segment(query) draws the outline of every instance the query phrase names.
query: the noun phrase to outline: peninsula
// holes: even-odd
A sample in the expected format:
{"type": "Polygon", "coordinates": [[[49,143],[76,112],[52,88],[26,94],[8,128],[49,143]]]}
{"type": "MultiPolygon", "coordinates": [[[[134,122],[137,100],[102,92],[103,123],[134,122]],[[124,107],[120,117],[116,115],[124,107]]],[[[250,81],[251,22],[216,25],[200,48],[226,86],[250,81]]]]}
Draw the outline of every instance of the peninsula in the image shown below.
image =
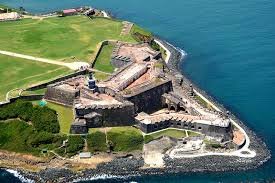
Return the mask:
{"type": "Polygon", "coordinates": [[[176,48],[133,23],[112,18],[107,12],[90,7],[80,7],[39,15],[32,15],[22,9],[9,12],[6,7],[0,7],[0,66],[1,70],[0,103],[0,167],[15,169],[31,180],[43,182],[65,182],[91,178],[97,175],[127,175],[172,173],[206,171],[244,170],[258,167],[270,158],[270,153],[265,144],[257,136],[232,114],[188,80],[177,68],[179,62],[183,60],[183,56],[176,48]]]}

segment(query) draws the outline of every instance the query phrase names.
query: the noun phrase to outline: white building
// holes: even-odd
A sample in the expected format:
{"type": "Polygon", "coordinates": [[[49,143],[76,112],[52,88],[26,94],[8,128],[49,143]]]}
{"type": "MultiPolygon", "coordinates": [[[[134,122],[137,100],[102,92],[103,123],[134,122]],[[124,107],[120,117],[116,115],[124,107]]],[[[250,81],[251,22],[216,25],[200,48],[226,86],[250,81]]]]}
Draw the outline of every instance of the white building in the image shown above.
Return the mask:
{"type": "Polygon", "coordinates": [[[0,14],[0,21],[4,21],[17,20],[21,17],[20,16],[17,12],[11,12],[9,13],[4,13],[0,14]]]}

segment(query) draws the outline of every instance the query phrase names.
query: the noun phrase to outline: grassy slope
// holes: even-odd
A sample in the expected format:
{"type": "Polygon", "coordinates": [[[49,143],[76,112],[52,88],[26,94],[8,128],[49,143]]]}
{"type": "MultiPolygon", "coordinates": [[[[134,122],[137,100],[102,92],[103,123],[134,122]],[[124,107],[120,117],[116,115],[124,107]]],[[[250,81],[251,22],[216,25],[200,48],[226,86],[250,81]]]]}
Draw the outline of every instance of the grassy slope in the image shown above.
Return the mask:
{"type": "Polygon", "coordinates": [[[21,21],[7,22],[2,22],[0,25],[0,50],[12,51],[40,57],[70,61],[72,57],[76,57],[76,60],[90,61],[91,56],[95,53],[98,44],[103,40],[112,39],[133,42],[135,42],[131,35],[125,36],[121,36],[122,22],[109,19],[101,18],[90,19],[83,16],[71,16],[67,17],[63,17],[49,18],[42,20],[25,19],[21,21]]]}
{"type": "Polygon", "coordinates": [[[163,136],[167,136],[175,138],[181,138],[186,136],[186,132],[183,130],[171,129],[168,129],[154,133],[150,134],[150,135],[146,135],[148,139],[148,136],[149,136],[153,139],[159,138],[159,137],[163,136]]]}
{"type": "Polygon", "coordinates": [[[71,72],[67,68],[50,64],[35,62],[23,59],[6,56],[0,55],[0,84],[1,82],[0,89],[0,101],[5,99],[5,94],[12,89],[17,88],[25,88],[31,85],[41,83],[59,76],[71,72]]]}
{"type": "Polygon", "coordinates": [[[27,148],[26,147],[26,139],[28,138],[29,134],[32,134],[34,130],[33,127],[22,121],[15,120],[13,121],[8,123],[0,122],[0,148],[3,149],[12,151],[17,152],[33,152],[34,150],[35,149],[27,148]]]}
{"type": "Polygon", "coordinates": [[[111,58],[111,56],[114,46],[112,45],[106,45],[104,46],[103,46],[100,53],[98,57],[95,61],[95,63],[94,68],[101,71],[112,73],[114,71],[114,67],[112,66],[110,62],[111,58]]]}
{"type": "Polygon", "coordinates": [[[74,118],[72,108],[68,107],[67,107],[53,103],[49,102],[47,103],[47,107],[48,107],[55,110],[58,114],[58,118],[60,126],[60,132],[64,134],[69,134],[70,130],[70,127],[72,122],[74,118]]]}
{"type": "Polygon", "coordinates": [[[114,151],[125,151],[127,152],[135,150],[141,150],[143,145],[143,137],[140,131],[140,130],[137,129],[132,127],[114,127],[109,131],[107,133],[107,139],[113,143],[114,147],[114,151]]]}
{"type": "MultiPolygon", "coordinates": [[[[72,108],[61,105],[55,103],[49,102],[47,102],[46,106],[56,111],[58,115],[58,119],[60,126],[60,133],[65,134],[69,134],[70,130],[70,127],[72,122],[74,118],[73,114],[73,110],[72,108]]],[[[36,100],[31,102],[34,104],[35,105],[39,105],[40,100],[36,100]]]]}

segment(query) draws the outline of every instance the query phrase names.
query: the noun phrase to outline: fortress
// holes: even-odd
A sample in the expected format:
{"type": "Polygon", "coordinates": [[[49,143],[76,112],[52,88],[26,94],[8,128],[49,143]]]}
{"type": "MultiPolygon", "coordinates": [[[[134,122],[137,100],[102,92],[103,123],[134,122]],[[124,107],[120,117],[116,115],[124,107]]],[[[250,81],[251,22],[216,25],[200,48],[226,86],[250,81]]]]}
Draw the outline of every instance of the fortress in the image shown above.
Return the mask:
{"type": "Polygon", "coordinates": [[[117,42],[112,54],[110,62],[117,69],[107,80],[97,83],[92,74],[79,76],[56,83],[47,86],[47,90],[45,95],[45,99],[68,106],[72,106],[75,118],[71,125],[71,133],[76,134],[88,134],[89,128],[123,126],[137,125],[144,133],[149,133],[170,127],[191,130],[222,140],[227,140],[232,139],[233,131],[231,123],[226,115],[216,114],[208,112],[204,110],[198,110],[191,97],[186,97],[193,94],[191,85],[189,94],[181,96],[175,88],[175,81],[167,76],[164,70],[164,64],[162,58],[161,53],[152,49],[147,43],[139,44],[134,44],[117,42]]]}

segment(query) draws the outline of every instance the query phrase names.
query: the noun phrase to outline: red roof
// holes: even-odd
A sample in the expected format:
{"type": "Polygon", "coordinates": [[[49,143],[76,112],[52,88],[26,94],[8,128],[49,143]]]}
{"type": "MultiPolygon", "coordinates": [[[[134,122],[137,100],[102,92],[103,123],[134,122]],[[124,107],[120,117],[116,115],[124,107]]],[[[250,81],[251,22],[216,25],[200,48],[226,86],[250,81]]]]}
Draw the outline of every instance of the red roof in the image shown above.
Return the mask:
{"type": "Polygon", "coordinates": [[[64,15],[65,14],[72,13],[76,13],[78,11],[75,9],[66,9],[68,10],[63,10],[64,15]]]}

